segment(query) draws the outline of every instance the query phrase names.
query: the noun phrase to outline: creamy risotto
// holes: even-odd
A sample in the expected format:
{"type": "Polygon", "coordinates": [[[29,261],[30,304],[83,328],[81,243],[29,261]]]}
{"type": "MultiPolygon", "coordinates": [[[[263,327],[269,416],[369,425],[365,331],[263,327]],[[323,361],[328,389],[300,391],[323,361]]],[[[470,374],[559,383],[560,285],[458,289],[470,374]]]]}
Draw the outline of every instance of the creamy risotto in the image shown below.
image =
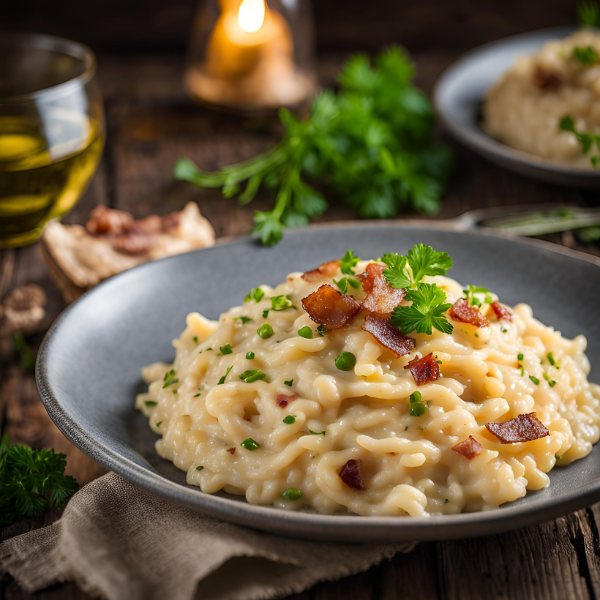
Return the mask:
{"type": "Polygon", "coordinates": [[[516,62],[488,92],[483,108],[484,117],[483,128],[491,136],[514,148],[573,167],[593,169],[598,165],[600,126],[600,32],[592,29],[583,29],[564,39],[550,41],[536,54],[519,58],[516,62]],[[585,135],[589,143],[580,137],[575,134],[585,135]]]}
{"type": "Polygon", "coordinates": [[[156,443],[157,453],[187,473],[187,481],[207,493],[225,492],[244,495],[249,503],[292,509],[311,507],[324,514],[347,510],[360,515],[424,516],[490,509],[549,485],[548,472],[556,465],[566,465],[589,454],[600,433],[600,387],[587,381],[586,339],[581,335],[570,341],[535,319],[529,306],[505,307],[493,292],[472,285],[465,288],[443,274],[451,264],[449,256],[418,245],[407,258],[390,253],[381,261],[357,261],[351,254],[306,273],[293,273],[275,289],[265,285],[253,289],[242,303],[212,322],[197,313],[188,314],[186,330],[173,343],[176,353],[174,364],[157,363],[143,369],[149,392],[138,395],[136,406],[149,418],[151,429],[162,437],[156,443]]]}

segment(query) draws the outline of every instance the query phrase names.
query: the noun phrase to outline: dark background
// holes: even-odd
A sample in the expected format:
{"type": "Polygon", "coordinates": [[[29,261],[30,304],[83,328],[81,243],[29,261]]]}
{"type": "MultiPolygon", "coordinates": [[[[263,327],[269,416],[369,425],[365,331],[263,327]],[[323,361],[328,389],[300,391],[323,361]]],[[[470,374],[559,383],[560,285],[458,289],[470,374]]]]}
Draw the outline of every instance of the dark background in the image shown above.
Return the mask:
{"type": "MultiPolygon", "coordinates": [[[[574,23],[576,2],[564,0],[332,0],[312,0],[319,50],[370,50],[391,42],[403,44],[412,51],[428,49],[464,49],[509,35],[534,29],[574,23]]],[[[64,36],[89,44],[97,52],[131,52],[184,49],[197,3],[193,0],[86,0],[70,1],[36,0],[0,0],[0,31],[33,31],[64,36]]]]}

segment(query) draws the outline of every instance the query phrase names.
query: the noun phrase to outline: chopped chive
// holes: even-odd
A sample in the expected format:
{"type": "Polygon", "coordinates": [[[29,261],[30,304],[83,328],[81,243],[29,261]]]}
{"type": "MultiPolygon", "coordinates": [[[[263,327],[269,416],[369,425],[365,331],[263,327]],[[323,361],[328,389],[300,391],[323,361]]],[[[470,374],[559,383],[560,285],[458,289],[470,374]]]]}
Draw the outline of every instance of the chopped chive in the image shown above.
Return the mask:
{"type": "Polygon", "coordinates": [[[160,427],[163,421],[162,420],[158,422],[157,422],[156,426],[159,427],[160,427]]]}
{"type": "Polygon", "coordinates": [[[509,330],[505,329],[507,328],[501,327],[501,332],[503,333],[505,333],[509,330]]]}
{"type": "Polygon", "coordinates": [[[319,325],[316,331],[322,338],[324,333],[327,333],[328,330],[322,325],[319,325]]]}
{"type": "Polygon", "coordinates": [[[154,407],[159,403],[156,401],[150,401],[150,400],[144,402],[146,407],[150,408],[154,407]]]}
{"type": "Polygon", "coordinates": [[[198,344],[198,340],[199,341],[197,336],[195,336],[194,335],[193,340],[196,344],[198,344]]]}
{"type": "Polygon", "coordinates": [[[293,501],[300,499],[302,497],[302,493],[299,489],[295,488],[288,488],[288,489],[284,491],[282,495],[285,499],[293,501]]]}
{"type": "Polygon", "coordinates": [[[257,370],[246,370],[238,377],[242,380],[247,383],[251,383],[256,381],[261,380],[266,378],[266,374],[260,370],[256,369],[257,370]]]}
{"type": "Polygon", "coordinates": [[[523,353],[519,353],[518,356],[518,360],[521,361],[525,358],[524,357],[523,353]]]}
{"type": "Polygon", "coordinates": [[[543,375],[544,378],[548,383],[550,387],[554,387],[555,386],[557,382],[555,380],[551,380],[546,372],[543,375]]]}
{"type": "Polygon", "coordinates": [[[242,324],[244,325],[248,323],[249,322],[253,321],[253,319],[245,316],[241,316],[237,317],[233,317],[232,319],[237,320],[241,320],[242,324]]]}
{"type": "Polygon", "coordinates": [[[548,352],[547,354],[547,358],[549,362],[551,365],[556,367],[557,365],[554,357],[552,352],[548,352]]]}
{"type": "Polygon", "coordinates": [[[309,429],[309,434],[314,435],[326,435],[326,430],[320,432],[316,432],[309,429]]]}
{"type": "Polygon", "coordinates": [[[193,396],[195,398],[200,396],[201,394],[202,393],[198,393],[193,396]]]}
{"type": "Polygon", "coordinates": [[[449,500],[447,497],[445,500],[445,504],[446,504],[450,501],[449,500]]]}
{"type": "Polygon", "coordinates": [[[226,378],[233,367],[233,365],[229,367],[226,372],[225,375],[220,378],[217,385],[220,385],[225,383],[226,378]]]}
{"type": "Polygon", "coordinates": [[[539,385],[539,379],[531,375],[529,375],[530,380],[536,385],[539,385]]]}
{"type": "Polygon", "coordinates": [[[292,379],[288,381],[284,381],[284,384],[290,387],[293,385],[293,379],[292,379]]]}
{"type": "Polygon", "coordinates": [[[197,469],[195,470],[200,471],[204,469],[204,466],[199,466],[195,468],[197,469]]]}

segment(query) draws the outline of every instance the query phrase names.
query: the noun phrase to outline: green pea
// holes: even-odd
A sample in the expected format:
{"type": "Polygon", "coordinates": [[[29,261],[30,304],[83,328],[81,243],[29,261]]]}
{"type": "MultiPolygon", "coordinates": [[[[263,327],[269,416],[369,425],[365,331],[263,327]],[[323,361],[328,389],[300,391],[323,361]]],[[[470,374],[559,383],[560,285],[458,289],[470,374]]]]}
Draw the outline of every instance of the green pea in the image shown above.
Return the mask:
{"type": "Polygon", "coordinates": [[[412,416],[422,416],[426,411],[426,407],[421,403],[415,403],[410,406],[409,410],[409,414],[412,416]]]}
{"type": "Polygon", "coordinates": [[[410,402],[411,404],[416,403],[421,401],[422,397],[421,393],[417,391],[410,395],[410,402]]]}
{"type": "Polygon", "coordinates": [[[266,339],[270,338],[273,334],[274,333],[273,329],[271,325],[267,323],[265,323],[258,328],[257,332],[258,336],[262,338],[262,339],[266,339]]]}
{"type": "Polygon", "coordinates": [[[335,359],[335,366],[340,370],[345,371],[349,371],[353,369],[356,363],[356,358],[354,354],[350,352],[343,352],[335,359]]]}
{"type": "Polygon", "coordinates": [[[298,335],[301,337],[308,339],[312,339],[313,337],[313,333],[310,327],[306,326],[305,326],[298,330],[298,335]]]}
{"type": "Polygon", "coordinates": [[[302,497],[302,493],[299,489],[295,488],[290,488],[286,490],[282,494],[285,499],[294,501],[299,499],[302,497]]]}

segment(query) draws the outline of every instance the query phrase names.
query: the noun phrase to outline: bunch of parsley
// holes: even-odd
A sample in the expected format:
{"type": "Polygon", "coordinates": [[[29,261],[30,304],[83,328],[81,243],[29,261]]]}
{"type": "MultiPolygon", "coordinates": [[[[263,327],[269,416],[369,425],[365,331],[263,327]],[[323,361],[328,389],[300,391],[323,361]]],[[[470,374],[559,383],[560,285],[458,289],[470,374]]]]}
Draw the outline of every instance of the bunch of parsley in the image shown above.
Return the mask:
{"type": "Polygon", "coordinates": [[[0,524],[9,524],[21,518],[39,517],[49,505],[59,507],[78,490],[77,480],[64,474],[66,464],[65,455],[50,449],[35,450],[23,445],[10,445],[8,435],[4,435],[0,443],[0,524]]]}
{"type": "Polygon", "coordinates": [[[270,212],[256,211],[254,233],[268,246],[281,240],[284,228],[304,225],[324,213],[328,205],[322,194],[306,181],[325,181],[364,218],[387,218],[395,216],[399,210],[410,208],[429,214],[436,212],[452,167],[452,156],[448,148],[435,144],[432,133],[436,117],[426,96],[410,84],[416,70],[400,47],[391,47],[376,58],[373,66],[368,56],[358,55],[351,58],[339,76],[340,90],[337,94],[327,89],[314,99],[309,117],[302,121],[283,108],[279,114],[286,131],[284,137],[277,145],[247,161],[222,168],[214,173],[201,172],[189,159],[180,159],[175,166],[175,177],[203,188],[221,188],[225,197],[239,196],[240,204],[250,203],[262,185],[276,190],[275,206],[270,212]]]}

